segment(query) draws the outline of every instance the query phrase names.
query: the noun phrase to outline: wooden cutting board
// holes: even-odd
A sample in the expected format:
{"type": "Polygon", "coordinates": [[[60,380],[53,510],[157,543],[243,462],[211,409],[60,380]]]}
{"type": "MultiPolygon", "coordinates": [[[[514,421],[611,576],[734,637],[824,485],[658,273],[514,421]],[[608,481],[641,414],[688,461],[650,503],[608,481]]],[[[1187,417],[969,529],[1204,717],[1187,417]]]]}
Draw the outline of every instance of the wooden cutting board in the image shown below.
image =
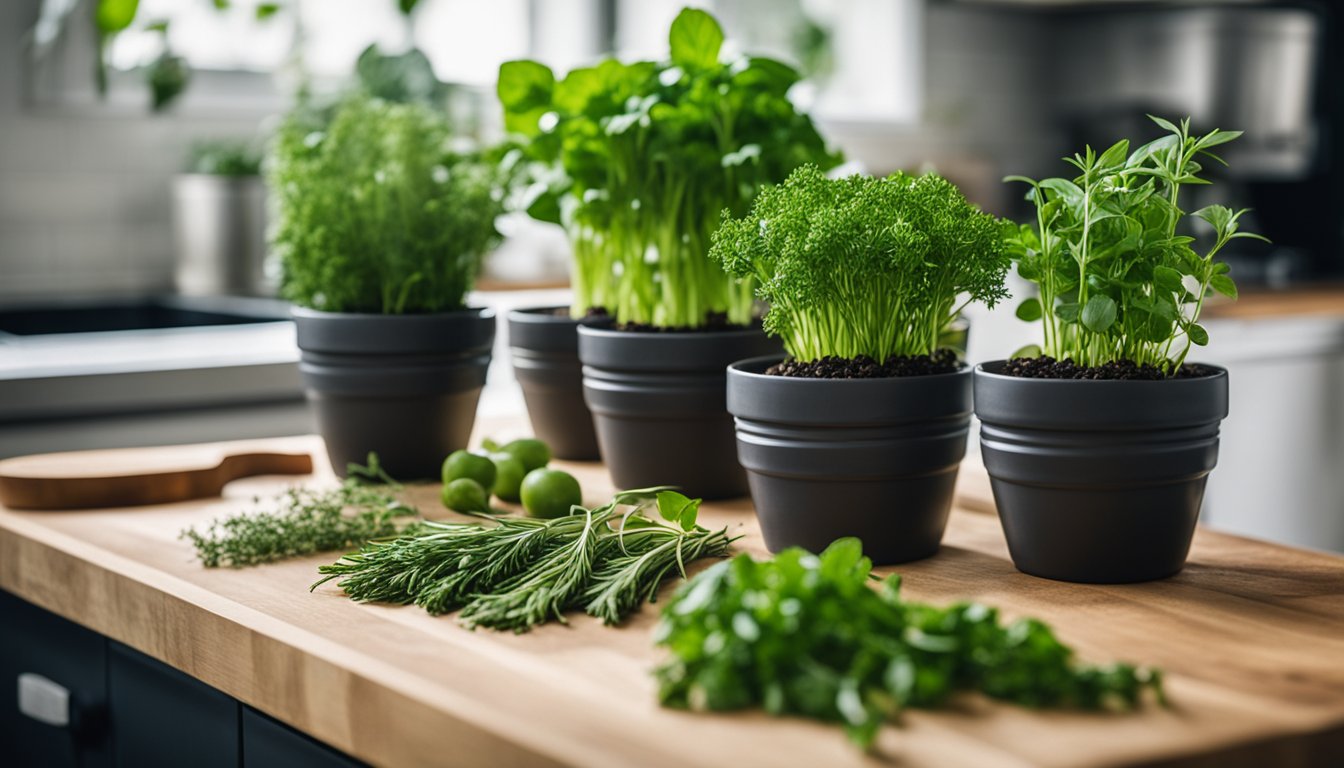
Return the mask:
{"type": "Polygon", "coordinates": [[[313,461],[309,453],[292,453],[203,446],[176,446],[125,452],[85,451],[24,456],[0,461],[0,504],[12,509],[55,510],[126,507],[170,503],[219,496],[227,483],[240,478],[265,475],[307,475],[313,473],[313,461]]]}

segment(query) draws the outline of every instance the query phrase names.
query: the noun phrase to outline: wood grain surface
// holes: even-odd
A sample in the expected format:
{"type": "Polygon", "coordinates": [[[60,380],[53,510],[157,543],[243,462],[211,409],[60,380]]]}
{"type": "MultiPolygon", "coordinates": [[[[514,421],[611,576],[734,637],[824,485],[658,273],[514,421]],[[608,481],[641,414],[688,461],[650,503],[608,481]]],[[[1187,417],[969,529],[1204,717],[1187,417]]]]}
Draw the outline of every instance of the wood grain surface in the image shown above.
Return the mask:
{"type": "Polygon", "coordinates": [[[1279,290],[1253,288],[1245,289],[1235,301],[1214,297],[1204,308],[1203,317],[1210,319],[1268,319],[1313,316],[1344,317],[1344,285],[1337,284],[1303,286],[1279,290]]]}
{"type": "Polygon", "coordinates": [[[227,450],[212,446],[179,446],[146,449],[124,454],[95,451],[83,451],[27,456],[0,460],[0,503],[12,509],[39,510],[85,509],[95,507],[149,505],[219,496],[225,484],[240,478],[264,475],[307,475],[313,472],[312,456],[305,452],[275,452],[235,445],[227,450]]]}
{"type": "MultiPolygon", "coordinates": [[[[1034,615],[1054,624],[1061,637],[1092,662],[1122,659],[1164,667],[1171,708],[1112,715],[1030,711],[969,696],[943,712],[911,712],[881,734],[875,755],[856,752],[835,726],[759,714],[705,715],[659,709],[649,671],[659,658],[649,642],[657,611],[648,607],[621,629],[605,628],[584,616],[521,636],[462,630],[451,617],[432,618],[416,608],[354,604],[330,584],[308,593],[322,556],[244,570],[205,570],[178,531],[248,506],[253,495],[283,489],[293,478],[252,478],[229,484],[225,498],[133,509],[30,513],[0,510],[0,587],[157,658],[338,748],[375,764],[406,766],[872,766],[1344,766],[1344,559],[1200,530],[1186,571],[1164,582],[1119,586],[1070,585],[1033,578],[1013,570],[979,470],[968,462],[962,487],[965,501],[952,516],[941,554],[900,568],[910,597],[939,602],[973,598],[1001,607],[1008,616],[1034,615]]],[[[702,522],[744,534],[743,549],[764,552],[748,500],[704,505],[702,522]]],[[[600,465],[560,464],[582,479],[589,503],[604,501],[612,490],[600,465]]],[[[274,451],[321,451],[315,438],[267,441],[274,451]]],[[[437,510],[435,488],[420,488],[411,494],[427,510],[437,510]]],[[[502,438],[521,433],[504,423],[485,427],[502,438]]],[[[132,455],[110,450],[109,463],[132,455]]],[[[326,472],[305,482],[333,482],[326,472]]]]}

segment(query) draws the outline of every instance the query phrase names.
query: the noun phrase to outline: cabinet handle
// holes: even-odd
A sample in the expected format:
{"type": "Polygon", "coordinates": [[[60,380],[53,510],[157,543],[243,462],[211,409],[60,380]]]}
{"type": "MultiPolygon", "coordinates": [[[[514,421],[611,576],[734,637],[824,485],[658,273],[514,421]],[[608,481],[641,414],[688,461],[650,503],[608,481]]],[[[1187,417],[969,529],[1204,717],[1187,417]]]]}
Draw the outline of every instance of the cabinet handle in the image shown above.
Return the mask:
{"type": "Polygon", "coordinates": [[[70,690],[43,676],[33,673],[21,673],[17,679],[18,709],[23,715],[46,724],[62,728],[69,726],[71,720],[70,701],[70,690]]]}

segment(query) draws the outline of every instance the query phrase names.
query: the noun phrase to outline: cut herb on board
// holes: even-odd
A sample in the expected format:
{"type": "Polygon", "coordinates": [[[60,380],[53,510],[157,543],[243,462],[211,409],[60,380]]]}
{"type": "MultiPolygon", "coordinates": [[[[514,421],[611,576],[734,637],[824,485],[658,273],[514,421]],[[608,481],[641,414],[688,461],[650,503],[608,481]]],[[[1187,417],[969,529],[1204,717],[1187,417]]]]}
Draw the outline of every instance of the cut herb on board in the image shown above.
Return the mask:
{"type": "Polygon", "coordinates": [[[663,487],[620,492],[609,504],[590,510],[575,508],[572,514],[554,519],[508,518],[478,522],[425,522],[404,536],[368,543],[360,550],[318,569],[324,576],[312,588],[333,580],[355,601],[415,604],[435,615],[460,610],[459,619],[464,626],[523,632],[548,621],[566,622],[566,612],[582,610],[608,624],[617,624],[646,601],[652,602],[662,581],[674,572],[684,577],[686,565],[698,559],[723,556],[733,540],[725,530],[711,531],[696,525],[699,502],[663,487]]]}
{"type": "Polygon", "coordinates": [[[289,558],[359,546],[370,539],[395,535],[399,528],[398,523],[417,514],[416,510],[400,501],[394,492],[401,488],[381,469],[376,454],[370,454],[367,465],[351,464],[347,471],[349,476],[339,488],[324,490],[292,488],[277,498],[278,509],[253,513],[244,512],[217,519],[198,532],[194,527],[183,531],[180,537],[191,541],[204,567],[242,567],[263,564],[289,558]]]}
{"type": "Polygon", "coordinates": [[[663,705],[700,710],[736,710],[759,707],[774,715],[793,714],[842,723],[853,742],[870,747],[882,723],[906,707],[935,707],[958,691],[974,691],[1028,707],[1069,707],[1083,709],[1126,709],[1138,706],[1148,689],[1162,702],[1161,672],[1124,663],[1101,666],[1081,665],[1043,622],[1024,618],[1004,627],[996,609],[976,603],[959,603],[941,608],[902,599],[899,575],[890,576],[874,591],[870,563],[857,539],[840,539],[818,557],[795,547],[759,563],[745,554],[711,567],[681,587],[663,612],[655,642],[669,649],[673,657],[656,670],[663,705]]]}

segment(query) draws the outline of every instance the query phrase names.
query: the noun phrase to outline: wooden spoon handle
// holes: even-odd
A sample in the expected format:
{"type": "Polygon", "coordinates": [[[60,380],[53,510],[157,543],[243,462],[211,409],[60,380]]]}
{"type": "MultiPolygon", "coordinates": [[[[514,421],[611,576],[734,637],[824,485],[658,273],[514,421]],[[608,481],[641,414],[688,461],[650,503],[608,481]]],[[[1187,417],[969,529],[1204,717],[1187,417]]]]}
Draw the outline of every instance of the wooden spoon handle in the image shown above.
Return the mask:
{"type": "Polygon", "coordinates": [[[219,495],[227,482],[244,477],[272,474],[299,475],[310,474],[314,467],[309,454],[261,453],[228,454],[215,466],[141,473],[101,476],[70,476],[64,477],[0,473],[0,504],[12,509],[55,510],[124,507],[176,502],[219,495]]]}

